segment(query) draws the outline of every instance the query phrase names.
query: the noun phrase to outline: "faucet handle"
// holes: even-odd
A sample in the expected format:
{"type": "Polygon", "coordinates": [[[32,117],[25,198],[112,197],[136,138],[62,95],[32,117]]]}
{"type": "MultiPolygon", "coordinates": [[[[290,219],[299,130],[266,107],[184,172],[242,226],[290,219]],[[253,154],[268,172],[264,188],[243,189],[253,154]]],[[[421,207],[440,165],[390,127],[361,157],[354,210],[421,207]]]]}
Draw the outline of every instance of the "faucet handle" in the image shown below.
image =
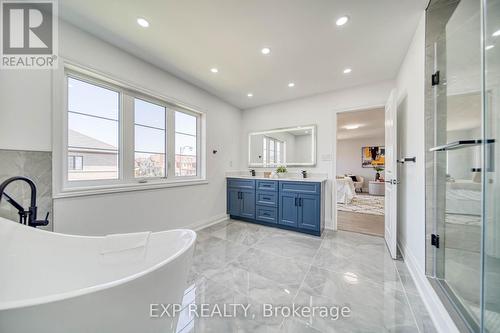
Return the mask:
{"type": "Polygon", "coordinates": [[[44,220],[36,220],[30,225],[34,227],[43,226],[47,226],[49,223],[48,218],[50,213],[48,211],[44,220]]]}

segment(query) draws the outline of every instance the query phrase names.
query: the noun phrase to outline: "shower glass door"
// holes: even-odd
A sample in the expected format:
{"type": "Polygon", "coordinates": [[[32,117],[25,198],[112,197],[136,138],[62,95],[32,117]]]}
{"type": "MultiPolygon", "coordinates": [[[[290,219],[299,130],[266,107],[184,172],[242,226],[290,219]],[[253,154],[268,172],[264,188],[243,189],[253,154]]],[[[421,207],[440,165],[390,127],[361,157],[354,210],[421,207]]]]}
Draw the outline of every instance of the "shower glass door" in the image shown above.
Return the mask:
{"type": "Polygon", "coordinates": [[[500,147],[498,143],[498,136],[500,129],[500,19],[500,0],[484,0],[483,14],[484,18],[484,102],[484,138],[487,140],[483,147],[485,159],[484,190],[483,277],[483,296],[481,318],[483,332],[500,332],[500,173],[496,171],[500,165],[500,147]]]}
{"type": "Polygon", "coordinates": [[[426,224],[428,240],[426,270],[432,284],[461,331],[484,332],[500,332],[500,174],[496,172],[500,162],[500,147],[497,142],[497,133],[500,128],[500,0],[432,0],[427,11],[426,44],[426,76],[433,76],[426,86],[426,197],[426,224]]]}
{"type": "Polygon", "coordinates": [[[440,249],[443,259],[440,278],[466,322],[476,332],[480,326],[481,290],[481,233],[482,209],[481,144],[482,128],[481,41],[481,0],[461,0],[457,4],[443,30],[445,36],[441,50],[443,54],[438,59],[438,67],[443,68],[443,95],[437,101],[437,112],[442,115],[443,138],[447,147],[436,154],[442,154],[446,165],[440,194],[444,196],[444,225],[440,249]]]}

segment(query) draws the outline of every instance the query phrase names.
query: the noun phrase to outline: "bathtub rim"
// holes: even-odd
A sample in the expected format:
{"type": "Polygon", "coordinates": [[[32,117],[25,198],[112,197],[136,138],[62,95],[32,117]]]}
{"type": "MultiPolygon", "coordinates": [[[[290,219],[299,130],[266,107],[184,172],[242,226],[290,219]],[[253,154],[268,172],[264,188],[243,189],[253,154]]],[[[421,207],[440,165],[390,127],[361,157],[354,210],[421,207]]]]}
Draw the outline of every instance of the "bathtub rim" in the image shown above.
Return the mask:
{"type": "MultiPolygon", "coordinates": [[[[151,266],[146,269],[119,279],[104,283],[60,293],[53,294],[45,296],[13,301],[0,302],[0,311],[5,311],[51,303],[93,293],[121,285],[137,279],[157,270],[178,258],[187,251],[194,245],[197,238],[196,232],[190,229],[172,229],[155,232],[151,232],[151,234],[158,234],[180,232],[186,232],[192,236],[188,244],[187,244],[172,255],[156,264],[151,266]]],[[[81,238],[90,238],[97,239],[105,237],[103,236],[91,236],[73,235],[53,232],[32,228],[38,232],[49,233],[53,235],[55,234],[62,237],[81,238]]],[[[6,220],[18,224],[18,223],[4,218],[0,218],[0,223],[2,223],[6,220]]]]}

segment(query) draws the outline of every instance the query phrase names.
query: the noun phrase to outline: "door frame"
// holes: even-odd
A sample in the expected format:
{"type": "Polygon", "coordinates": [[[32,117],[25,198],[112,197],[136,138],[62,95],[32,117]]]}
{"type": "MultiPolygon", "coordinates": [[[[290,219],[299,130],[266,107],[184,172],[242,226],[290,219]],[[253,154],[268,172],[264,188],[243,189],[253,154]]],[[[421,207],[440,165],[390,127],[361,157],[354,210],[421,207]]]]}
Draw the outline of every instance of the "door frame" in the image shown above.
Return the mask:
{"type": "Polygon", "coordinates": [[[337,188],[336,184],[337,166],[337,118],[338,114],[348,112],[352,112],[365,111],[373,109],[384,109],[387,101],[386,99],[385,101],[377,104],[346,108],[334,110],[332,123],[333,127],[331,142],[332,142],[332,167],[330,171],[331,187],[331,207],[332,205],[331,214],[332,222],[334,231],[338,230],[337,215],[338,217],[337,210],[336,194],[337,188]]]}

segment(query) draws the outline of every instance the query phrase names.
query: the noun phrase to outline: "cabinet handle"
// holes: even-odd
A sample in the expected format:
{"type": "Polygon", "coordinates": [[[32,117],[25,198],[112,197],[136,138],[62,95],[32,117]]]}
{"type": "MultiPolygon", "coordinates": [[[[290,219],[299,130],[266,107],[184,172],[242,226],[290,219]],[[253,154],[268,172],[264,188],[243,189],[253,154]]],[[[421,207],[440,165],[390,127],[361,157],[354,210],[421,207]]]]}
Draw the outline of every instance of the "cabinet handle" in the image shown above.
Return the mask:
{"type": "Polygon", "coordinates": [[[243,193],[239,192],[238,193],[238,199],[241,199],[242,198],[241,194],[243,193]]]}
{"type": "Polygon", "coordinates": [[[302,198],[299,198],[299,206],[302,206],[302,198]]]}

